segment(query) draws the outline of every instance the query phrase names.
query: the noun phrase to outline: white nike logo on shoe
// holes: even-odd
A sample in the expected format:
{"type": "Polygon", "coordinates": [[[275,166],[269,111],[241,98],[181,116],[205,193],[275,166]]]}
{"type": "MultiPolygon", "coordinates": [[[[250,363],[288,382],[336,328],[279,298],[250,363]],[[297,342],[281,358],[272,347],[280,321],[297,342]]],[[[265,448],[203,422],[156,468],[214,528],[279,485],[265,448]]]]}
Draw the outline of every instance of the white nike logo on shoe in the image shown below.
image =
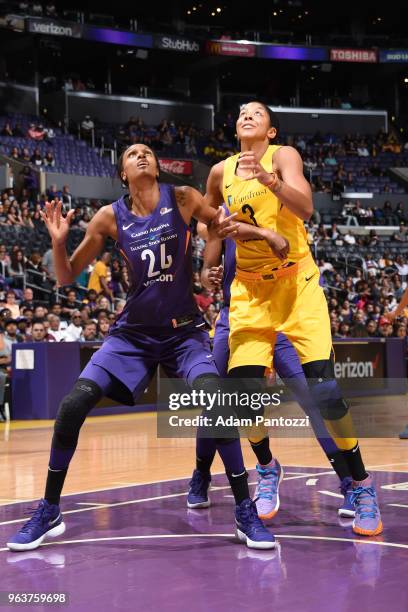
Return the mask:
{"type": "Polygon", "coordinates": [[[135,222],[133,222],[129,224],[125,226],[124,224],[122,227],[122,228],[124,231],[131,227],[134,223],[135,222]]]}
{"type": "Polygon", "coordinates": [[[61,516],[61,512],[57,517],[57,518],[51,521],[48,522],[49,526],[51,526],[57,522],[60,518],[61,516]]]}

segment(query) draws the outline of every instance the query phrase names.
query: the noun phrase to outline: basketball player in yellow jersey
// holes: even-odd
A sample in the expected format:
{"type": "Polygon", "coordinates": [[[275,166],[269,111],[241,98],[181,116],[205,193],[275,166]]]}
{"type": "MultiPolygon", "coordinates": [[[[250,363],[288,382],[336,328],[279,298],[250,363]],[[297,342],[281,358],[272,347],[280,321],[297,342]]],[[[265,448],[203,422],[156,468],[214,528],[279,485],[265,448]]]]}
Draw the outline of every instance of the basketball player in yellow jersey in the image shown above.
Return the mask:
{"type": "MultiPolygon", "coordinates": [[[[241,152],[213,166],[208,179],[206,197],[211,206],[218,207],[225,201],[231,215],[223,221],[221,212],[218,216],[218,236],[228,235],[236,240],[236,276],[231,286],[229,375],[237,380],[262,378],[265,367],[271,367],[273,347],[277,332],[283,332],[296,348],[312,394],[330,432],[343,453],[353,479],[352,497],[356,513],[353,525],[354,532],[363,535],[377,535],[383,530],[372,477],[365,470],[349,412],[335,380],[330,325],[326,300],[319,282],[319,272],[308,247],[304,223],[312,214],[313,206],[310,186],[304,177],[302,160],[295,148],[271,144],[277,136],[278,119],[265,104],[253,101],[242,107],[236,124],[237,134],[241,144],[241,152]]],[[[250,440],[259,461],[258,474],[265,492],[269,483],[271,499],[276,499],[281,472],[278,462],[271,457],[268,438],[250,440]]]]}

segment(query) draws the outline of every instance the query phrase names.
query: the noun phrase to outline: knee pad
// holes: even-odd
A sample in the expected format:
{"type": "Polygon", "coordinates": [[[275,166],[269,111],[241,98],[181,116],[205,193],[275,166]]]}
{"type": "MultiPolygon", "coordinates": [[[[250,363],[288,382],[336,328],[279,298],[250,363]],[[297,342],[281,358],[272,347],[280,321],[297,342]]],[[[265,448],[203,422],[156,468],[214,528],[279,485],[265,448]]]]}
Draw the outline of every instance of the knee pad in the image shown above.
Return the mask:
{"type": "Polygon", "coordinates": [[[344,417],[347,413],[349,409],[348,404],[341,395],[341,392],[335,379],[320,380],[322,379],[309,383],[312,397],[316,403],[317,406],[323,419],[328,420],[338,420],[344,417]]]}
{"type": "Polygon", "coordinates": [[[59,407],[54,427],[54,432],[65,437],[76,436],[86,417],[90,411],[102,397],[103,393],[99,386],[93,381],[86,379],[78,379],[70,393],[63,398],[59,407]]]}

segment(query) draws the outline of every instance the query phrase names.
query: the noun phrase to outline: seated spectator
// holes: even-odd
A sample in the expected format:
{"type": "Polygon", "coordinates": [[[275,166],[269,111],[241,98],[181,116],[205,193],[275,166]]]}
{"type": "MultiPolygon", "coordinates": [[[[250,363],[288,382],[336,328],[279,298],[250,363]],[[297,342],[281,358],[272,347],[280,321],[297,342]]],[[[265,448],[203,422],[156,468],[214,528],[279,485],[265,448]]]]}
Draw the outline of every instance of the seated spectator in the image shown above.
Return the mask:
{"type": "Polygon", "coordinates": [[[23,223],[21,215],[18,206],[10,205],[9,211],[7,217],[7,224],[9,225],[16,226],[23,225],[23,223]]]}
{"type": "Polygon", "coordinates": [[[43,159],[43,165],[47,167],[54,167],[55,165],[55,159],[53,154],[52,151],[48,151],[44,158],[43,159]]]}
{"type": "Polygon", "coordinates": [[[327,232],[328,237],[329,237],[335,244],[337,240],[341,240],[342,239],[342,235],[339,232],[337,228],[337,224],[336,223],[332,223],[331,227],[327,232]]]}
{"type": "Polygon", "coordinates": [[[404,223],[402,222],[401,222],[399,227],[399,231],[393,234],[393,240],[397,242],[403,243],[407,241],[407,231],[404,223]]]}
{"type": "Polygon", "coordinates": [[[54,337],[55,341],[59,342],[65,339],[64,338],[65,330],[61,328],[61,321],[59,317],[55,314],[51,313],[47,315],[47,319],[49,323],[49,333],[54,337]]]}
{"type": "Polygon", "coordinates": [[[14,291],[10,289],[6,291],[6,294],[5,307],[9,309],[11,313],[11,315],[13,319],[17,319],[20,315],[20,308],[17,302],[16,301],[16,295],[14,291]]]}
{"type": "Polygon", "coordinates": [[[6,122],[3,127],[0,133],[2,135],[0,136],[12,137],[14,136],[12,128],[9,122],[6,122]]]}
{"type": "Polygon", "coordinates": [[[21,213],[21,225],[27,228],[34,229],[34,225],[32,220],[31,215],[28,209],[24,209],[21,213]]]}
{"type": "Polygon", "coordinates": [[[84,140],[86,140],[90,141],[92,138],[92,133],[94,129],[94,123],[90,116],[86,115],[84,119],[81,123],[81,135],[84,140]]]}
{"type": "Polygon", "coordinates": [[[380,318],[378,331],[379,333],[379,337],[387,338],[392,336],[393,334],[393,326],[385,317],[381,317],[383,318],[380,318]]]}
{"type": "Polygon", "coordinates": [[[82,333],[79,339],[80,342],[93,342],[97,340],[97,324],[93,321],[89,320],[86,324],[85,322],[82,332],[82,333]]]}
{"type": "Polygon", "coordinates": [[[51,334],[47,332],[45,324],[43,319],[34,319],[32,325],[30,342],[54,342],[56,341],[55,337],[51,334]]]}
{"type": "Polygon", "coordinates": [[[79,341],[82,333],[82,318],[81,314],[79,310],[74,310],[71,316],[71,322],[66,329],[64,335],[64,341],[68,342],[72,342],[79,341]]]}
{"type": "Polygon", "coordinates": [[[368,247],[373,247],[379,244],[379,238],[376,231],[373,229],[374,230],[370,230],[369,235],[364,238],[363,244],[368,247]]]}
{"type": "Polygon", "coordinates": [[[78,311],[77,296],[75,289],[69,289],[67,293],[66,297],[63,303],[62,308],[61,316],[66,319],[71,319],[74,312],[78,311]]]}
{"type": "Polygon", "coordinates": [[[4,324],[4,334],[3,338],[5,343],[9,348],[11,354],[12,346],[13,344],[23,342],[24,340],[23,336],[18,332],[18,324],[17,320],[12,318],[8,318],[4,324]]]}
{"type": "Polygon", "coordinates": [[[404,277],[404,276],[408,275],[408,265],[404,258],[400,255],[401,256],[397,256],[397,257],[394,264],[396,267],[399,275],[404,277]]]}
{"type": "Polygon", "coordinates": [[[81,218],[78,223],[78,227],[83,230],[86,231],[90,221],[90,216],[85,212],[81,217],[81,218]]]}
{"type": "Polygon", "coordinates": [[[107,336],[109,332],[110,326],[111,328],[111,323],[108,318],[103,318],[98,322],[97,331],[97,340],[99,340],[103,341],[107,336]]]}
{"type": "Polygon", "coordinates": [[[36,17],[42,17],[43,13],[43,9],[42,5],[39,1],[35,0],[34,0],[29,13],[36,17]]]}
{"type": "Polygon", "coordinates": [[[10,260],[9,270],[9,274],[12,284],[16,288],[23,288],[23,279],[25,272],[25,261],[23,252],[19,249],[12,253],[10,260]]]}
{"type": "Polygon", "coordinates": [[[40,151],[37,147],[34,151],[32,156],[31,157],[31,163],[36,166],[41,166],[43,162],[43,159],[40,151]]]}
{"type": "Polygon", "coordinates": [[[403,339],[407,340],[407,326],[403,324],[398,324],[400,325],[396,325],[393,336],[400,338],[405,338],[403,339]]]}
{"type": "Polygon", "coordinates": [[[30,163],[31,161],[31,156],[28,148],[23,148],[23,149],[21,153],[20,161],[24,163],[30,163]]]}
{"type": "Polygon", "coordinates": [[[42,266],[47,276],[50,280],[54,282],[56,281],[56,277],[54,260],[53,251],[51,247],[44,253],[42,261],[42,266]]]}
{"type": "Polygon", "coordinates": [[[14,147],[10,150],[9,157],[17,161],[21,160],[20,159],[20,153],[18,148],[16,147],[14,147]]]}
{"type": "Polygon", "coordinates": [[[19,123],[16,123],[13,129],[13,136],[16,137],[24,137],[25,135],[19,123]]]}
{"type": "Polygon", "coordinates": [[[56,8],[54,2],[50,1],[46,3],[45,10],[45,15],[50,18],[54,18],[57,17],[57,13],[56,8]]]}
{"type": "Polygon", "coordinates": [[[329,151],[325,159],[324,160],[324,165],[329,166],[333,166],[337,165],[337,161],[333,154],[333,152],[329,151]]]}
{"type": "Polygon", "coordinates": [[[348,231],[343,235],[343,239],[345,243],[351,246],[354,246],[356,243],[356,239],[354,235],[353,235],[348,231]]]}
{"type": "Polygon", "coordinates": [[[357,155],[360,157],[368,157],[371,155],[370,154],[364,141],[361,141],[358,146],[357,149],[357,155]]]}
{"type": "Polygon", "coordinates": [[[405,223],[406,219],[406,218],[402,201],[397,204],[397,206],[394,213],[400,223],[405,223]]]}
{"type": "Polygon", "coordinates": [[[88,290],[86,296],[82,301],[85,304],[89,306],[91,311],[95,310],[97,306],[96,301],[98,293],[93,289],[89,289],[91,290],[88,290]]]}
{"type": "Polygon", "coordinates": [[[70,193],[70,189],[68,185],[64,185],[62,190],[61,197],[63,204],[67,205],[68,208],[71,208],[72,200],[72,194],[70,193]]]}
{"type": "Polygon", "coordinates": [[[56,184],[51,184],[47,190],[46,191],[46,195],[49,202],[53,200],[60,199],[62,194],[61,193],[58,189],[56,184]]]}
{"type": "Polygon", "coordinates": [[[378,337],[378,325],[376,321],[372,319],[370,319],[366,324],[367,337],[378,337]]]}

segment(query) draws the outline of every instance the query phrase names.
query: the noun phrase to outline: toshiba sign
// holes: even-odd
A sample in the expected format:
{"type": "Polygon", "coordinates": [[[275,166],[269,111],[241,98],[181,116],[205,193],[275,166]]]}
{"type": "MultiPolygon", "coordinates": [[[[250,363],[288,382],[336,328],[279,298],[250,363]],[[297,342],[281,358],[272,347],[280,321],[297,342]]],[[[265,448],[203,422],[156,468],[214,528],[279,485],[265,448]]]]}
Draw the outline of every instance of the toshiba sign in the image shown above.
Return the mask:
{"type": "Polygon", "coordinates": [[[378,61],[377,56],[377,51],[370,49],[330,49],[330,61],[352,62],[367,63],[375,63],[378,61]]]}

